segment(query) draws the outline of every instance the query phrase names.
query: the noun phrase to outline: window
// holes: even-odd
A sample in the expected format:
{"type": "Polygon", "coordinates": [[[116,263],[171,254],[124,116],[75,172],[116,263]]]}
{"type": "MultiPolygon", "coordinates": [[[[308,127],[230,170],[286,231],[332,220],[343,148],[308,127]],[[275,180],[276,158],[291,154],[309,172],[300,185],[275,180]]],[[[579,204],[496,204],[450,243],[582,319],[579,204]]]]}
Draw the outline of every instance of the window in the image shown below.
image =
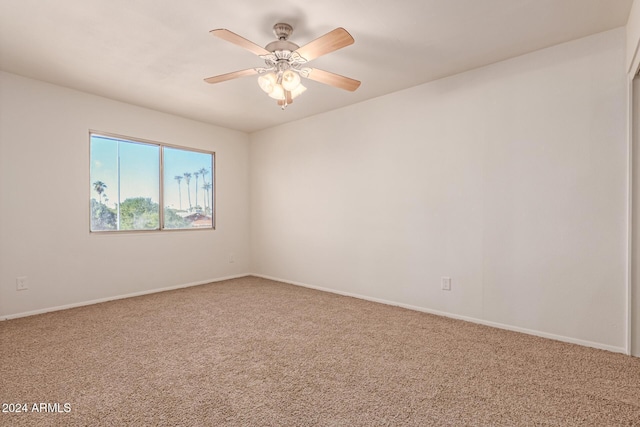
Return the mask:
{"type": "Polygon", "coordinates": [[[91,215],[90,228],[92,232],[139,230],[214,229],[214,153],[176,147],[96,133],[90,133],[90,197],[91,215]]]}

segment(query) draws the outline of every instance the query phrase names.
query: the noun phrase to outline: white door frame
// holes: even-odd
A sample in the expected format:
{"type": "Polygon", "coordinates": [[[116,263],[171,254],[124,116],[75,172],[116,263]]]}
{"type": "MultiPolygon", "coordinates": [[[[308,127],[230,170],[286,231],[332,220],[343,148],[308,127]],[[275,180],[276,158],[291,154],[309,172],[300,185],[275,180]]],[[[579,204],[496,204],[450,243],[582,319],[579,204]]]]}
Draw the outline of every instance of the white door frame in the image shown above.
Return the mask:
{"type": "Polygon", "coordinates": [[[629,114],[628,147],[628,246],[627,251],[628,255],[627,264],[627,332],[625,350],[626,354],[640,357],[640,78],[638,74],[640,66],[637,61],[629,72],[628,87],[628,110],[629,114]]]}

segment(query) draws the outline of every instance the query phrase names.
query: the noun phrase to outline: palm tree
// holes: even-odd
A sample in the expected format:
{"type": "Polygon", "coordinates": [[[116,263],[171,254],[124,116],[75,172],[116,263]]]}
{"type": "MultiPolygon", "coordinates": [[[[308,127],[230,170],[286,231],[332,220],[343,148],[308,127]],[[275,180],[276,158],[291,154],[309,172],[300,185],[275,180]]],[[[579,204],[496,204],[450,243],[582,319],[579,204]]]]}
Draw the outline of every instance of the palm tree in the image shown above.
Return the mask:
{"type": "Polygon", "coordinates": [[[196,210],[198,207],[198,183],[199,171],[197,171],[193,173],[193,175],[195,178],[195,200],[196,210]]]}
{"type": "Polygon", "coordinates": [[[183,178],[183,176],[178,175],[173,178],[178,182],[179,196],[179,206],[180,210],[182,210],[181,199],[181,181],[183,178]]]}
{"type": "Polygon", "coordinates": [[[186,171],[183,175],[188,188],[188,195],[189,207],[189,211],[192,211],[192,205],[190,197],[190,187],[191,173],[187,172],[186,171]]]}
{"type": "MultiPolygon", "coordinates": [[[[205,190],[206,194],[206,198],[207,204],[210,199],[209,196],[209,191],[212,187],[212,184],[210,183],[205,183],[202,188],[205,190]]],[[[207,209],[210,213],[211,211],[211,209],[205,205],[205,214],[207,213],[207,209]]]]}
{"type": "MultiPolygon", "coordinates": [[[[208,173],[208,170],[204,167],[199,170],[203,180],[203,191],[205,188],[204,186],[207,184],[206,177],[208,173]]],[[[204,206],[205,204],[205,212],[209,201],[209,198],[207,197],[206,196],[204,206]]],[[[204,196],[205,196],[204,192],[203,195],[204,196]]]]}
{"type": "Polygon", "coordinates": [[[97,181],[93,183],[94,190],[99,194],[100,204],[102,204],[102,194],[105,190],[107,187],[107,186],[104,182],[100,181],[97,181]]]}

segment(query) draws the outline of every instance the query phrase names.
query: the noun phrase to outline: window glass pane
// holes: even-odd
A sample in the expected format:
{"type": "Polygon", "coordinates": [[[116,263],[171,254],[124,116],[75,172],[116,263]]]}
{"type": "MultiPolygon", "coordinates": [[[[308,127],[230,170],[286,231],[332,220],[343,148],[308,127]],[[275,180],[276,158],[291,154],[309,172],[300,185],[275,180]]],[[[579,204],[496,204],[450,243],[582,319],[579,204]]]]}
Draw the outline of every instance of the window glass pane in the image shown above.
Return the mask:
{"type": "Polygon", "coordinates": [[[163,179],[163,192],[165,229],[206,228],[213,228],[214,199],[213,190],[213,154],[167,147],[163,147],[164,174],[163,179]]]}
{"type": "Polygon", "coordinates": [[[159,229],[159,160],[160,146],[131,141],[91,134],[91,231],[120,230],[150,230],[159,229]]]}

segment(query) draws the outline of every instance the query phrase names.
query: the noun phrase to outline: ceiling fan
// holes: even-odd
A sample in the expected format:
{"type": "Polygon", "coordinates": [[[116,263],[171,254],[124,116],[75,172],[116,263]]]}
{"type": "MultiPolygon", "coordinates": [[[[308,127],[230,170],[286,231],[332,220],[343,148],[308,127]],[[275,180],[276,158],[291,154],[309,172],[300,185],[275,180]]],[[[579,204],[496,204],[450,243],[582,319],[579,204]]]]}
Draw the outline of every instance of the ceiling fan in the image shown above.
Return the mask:
{"type": "Polygon", "coordinates": [[[257,55],[264,60],[266,66],[246,69],[203,79],[208,83],[214,84],[242,77],[259,74],[258,83],[262,90],[277,101],[283,109],[306,89],[301,83],[301,77],[353,92],[361,85],[360,81],[315,68],[306,67],[307,62],[355,43],[353,37],[343,28],[338,28],[320,37],[301,47],[288,40],[293,31],[293,27],[285,23],[274,24],[273,31],[278,40],[268,43],[264,48],[226,29],[217,29],[209,32],[215,36],[239,46],[257,55]]]}

